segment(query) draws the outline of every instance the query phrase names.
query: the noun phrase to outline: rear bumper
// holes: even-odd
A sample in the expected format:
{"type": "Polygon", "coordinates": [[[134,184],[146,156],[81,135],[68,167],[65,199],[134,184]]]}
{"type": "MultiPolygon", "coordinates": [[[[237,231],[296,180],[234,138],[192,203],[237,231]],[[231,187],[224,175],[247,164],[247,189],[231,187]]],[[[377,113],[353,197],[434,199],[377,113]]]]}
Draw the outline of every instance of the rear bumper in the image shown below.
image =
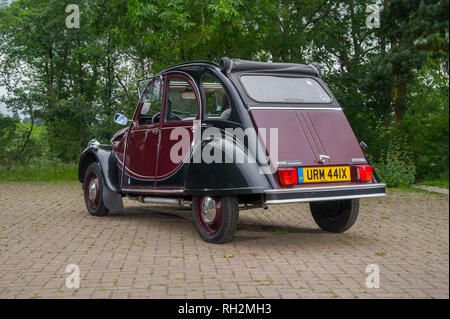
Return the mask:
{"type": "Polygon", "coordinates": [[[386,184],[378,183],[373,184],[347,185],[320,186],[285,189],[274,189],[265,191],[266,200],[265,204],[278,204],[287,203],[304,202],[319,201],[338,200],[373,197],[379,197],[386,196],[385,189],[386,184]]]}

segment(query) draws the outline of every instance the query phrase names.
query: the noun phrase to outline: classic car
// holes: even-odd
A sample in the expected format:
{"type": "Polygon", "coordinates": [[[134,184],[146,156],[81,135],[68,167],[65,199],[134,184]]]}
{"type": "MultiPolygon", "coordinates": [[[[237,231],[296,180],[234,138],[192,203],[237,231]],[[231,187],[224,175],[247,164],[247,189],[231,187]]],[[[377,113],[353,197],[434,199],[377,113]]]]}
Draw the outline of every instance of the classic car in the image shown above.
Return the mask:
{"type": "Polygon", "coordinates": [[[239,210],[261,208],[287,203],[308,202],[313,218],[320,228],[329,232],[344,232],[354,224],[359,212],[359,198],[385,196],[385,184],[381,183],[363,151],[365,143],[359,143],[341,107],[322,79],[320,65],[316,63],[308,64],[257,62],[224,57],[218,63],[206,61],[194,61],[172,66],[151,77],[138,82],[139,101],[131,120],[119,113],[115,115],[115,123],[127,126],[115,133],[108,145],[101,144],[93,138],[79,160],[78,177],[83,186],[85,202],[90,215],[105,216],[111,211],[123,211],[123,197],[146,203],[164,204],[191,207],[194,224],[202,240],[214,243],[223,243],[233,239],[238,225],[239,210]]]}

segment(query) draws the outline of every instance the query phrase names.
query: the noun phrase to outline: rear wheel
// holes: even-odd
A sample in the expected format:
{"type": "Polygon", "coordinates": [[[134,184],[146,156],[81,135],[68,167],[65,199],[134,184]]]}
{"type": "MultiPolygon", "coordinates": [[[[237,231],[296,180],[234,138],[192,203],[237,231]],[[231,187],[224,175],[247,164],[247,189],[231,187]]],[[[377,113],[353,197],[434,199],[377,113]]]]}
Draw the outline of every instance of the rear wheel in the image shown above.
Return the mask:
{"type": "Polygon", "coordinates": [[[202,196],[194,198],[192,208],[194,224],[202,239],[208,242],[215,243],[224,243],[233,239],[238,223],[238,201],[236,197],[219,197],[202,196]]]}
{"type": "Polygon", "coordinates": [[[317,202],[310,202],[310,209],[313,217],[318,226],[325,231],[337,233],[344,232],[353,226],[357,218],[359,210],[359,199],[352,199],[348,200],[331,201],[317,202]]]}
{"type": "Polygon", "coordinates": [[[110,212],[105,206],[103,200],[103,195],[104,181],[102,171],[100,166],[96,161],[88,166],[85,173],[83,186],[85,203],[88,210],[91,215],[96,216],[105,216],[110,212]]]}

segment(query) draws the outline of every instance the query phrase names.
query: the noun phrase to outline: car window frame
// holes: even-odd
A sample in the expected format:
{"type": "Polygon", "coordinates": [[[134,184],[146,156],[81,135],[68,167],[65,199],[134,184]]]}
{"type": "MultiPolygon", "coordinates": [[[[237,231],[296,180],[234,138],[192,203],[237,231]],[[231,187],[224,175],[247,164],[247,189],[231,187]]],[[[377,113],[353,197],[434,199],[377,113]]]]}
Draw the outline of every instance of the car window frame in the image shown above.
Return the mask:
{"type": "Polygon", "coordinates": [[[208,116],[207,111],[207,104],[206,93],[203,89],[203,80],[206,75],[208,75],[216,80],[223,87],[224,91],[229,103],[229,107],[232,111],[233,113],[233,107],[234,109],[232,97],[227,86],[221,79],[212,72],[208,70],[206,70],[201,76],[199,80],[199,89],[201,89],[201,93],[204,98],[203,110],[202,114],[205,119],[218,120],[220,120],[220,114],[222,114],[223,110],[221,112],[218,116],[208,116]]]}
{"type": "Polygon", "coordinates": [[[202,105],[202,101],[199,88],[195,80],[188,74],[182,71],[174,70],[164,74],[164,93],[163,114],[161,122],[167,126],[179,123],[188,123],[192,121],[201,120],[202,105]],[[168,93],[170,80],[174,79],[172,78],[177,78],[186,81],[192,88],[196,97],[197,105],[197,113],[195,119],[191,120],[182,121],[166,121],[166,109],[168,101],[168,93]]]}

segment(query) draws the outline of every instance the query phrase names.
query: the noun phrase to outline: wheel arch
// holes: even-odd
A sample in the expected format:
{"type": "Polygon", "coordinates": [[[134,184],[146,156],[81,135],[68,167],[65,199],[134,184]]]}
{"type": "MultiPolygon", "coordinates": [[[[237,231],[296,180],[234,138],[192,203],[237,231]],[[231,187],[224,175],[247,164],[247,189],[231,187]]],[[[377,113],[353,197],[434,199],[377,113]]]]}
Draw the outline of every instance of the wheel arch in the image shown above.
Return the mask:
{"type": "Polygon", "coordinates": [[[78,177],[80,182],[84,183],[84,176],[89,165],[95,162],[98,162],[102,172],[104,185],[105,185],[102,195],[105,206],[110,210],[119,211],[123,211],[124,208],[121,194],[119,191],[119,175],[114,152],[110,149],[105,149],[89,147],[81,155],[78,167],[78,177]]]}
{"type": "Polygon", "coordinates": [[[221,155],[222,159],[222,163],[204,163],[203,160],[199,163],[195,163],[195,155],[192,155],[188,168],[185,185],[185,194],[196,196],[200,195],[223,196],[256,195],[263,195],[265,190],[270,189],[270,185],[265,174],[261,173],[260,167],[253,155],[248,152],[243,146],[236,143],[233,148],[226,148],[225,144],[233,142],[226,138],[215,138],[201,142],[203,147],[211,143],[211,147],[216,149],[221,155]],[[235,163],[235,158],[232,153],[231,155],[229,149],[235,154],[250,159],[245,163],[235,163]],[[225,156],[233,158],[232,163],[224,163],[225,156]]]}
{"type": "Polygon", "coordinates": [[[94,162],[98,162],[102,170],[106,186],[108,187],[108,189],[114,192],[119,192],[120,186],[120,174],[118,173],[118,169],[115,155],[113,151],[109,149],[93,148],[87,148],[81,155],[78,167],[78,178],[80,182],[83,182],[85,172],[87,168],[90,164],[94,162]]]}

